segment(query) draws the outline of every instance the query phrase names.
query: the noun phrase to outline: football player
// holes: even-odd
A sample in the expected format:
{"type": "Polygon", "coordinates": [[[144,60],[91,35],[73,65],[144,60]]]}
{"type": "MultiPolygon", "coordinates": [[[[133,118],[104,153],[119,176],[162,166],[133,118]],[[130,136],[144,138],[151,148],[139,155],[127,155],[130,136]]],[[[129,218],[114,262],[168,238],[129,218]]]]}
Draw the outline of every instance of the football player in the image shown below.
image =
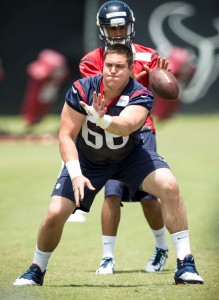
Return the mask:
{"type": "MultiPolygon", "coordinates": [[[[153,253],[151,257],[145,266],[145,271],[150,272],[159,272],[163,270],[168,256],[168,247],[166,239],[164,222],[162,217],[160,201],[154,195],[150,195],[140,191],[131,197],[127,188],[123,183],[115,180],[109,180],[105,186],[105,198],[102,209],[101,221],[102,225],[102,242],[103,254],[101,262],[96,274],[113,274],[115,265],[114,254],[114,247],[118,228],[120,220],[120,213],[121,202],[130,201],[132,202],[139,201],[142,207],[144,215],[150,227],[155,239],[155,245],[153,253]]],[[[134,78],[144,86],[148,88],[149,82],[149,72],[158,65],[162,68],[168,69],[168,62],[164,59],[161,60],[159,54],[153,49],[137,44],[133,43],[133,39],[135,35],[135,28],[134,26],[135,20],[133,12],[127,4],[121,1],[108,1],[101,6],[97,14],[97,25],[99,28],[99,38],[103,41],[104,45],[92,51],[84,56],[81,60],[79,67],[81,73],[83,77],[92,76],[103,72],[104,53],[108,46],[116,43],[125,44],[131,47],[134,57],[132,77],[134,78]]],[[[142,132],[146,146],[155,151],[156,151],[155,128],[152,116],[149,113],[143,128],[142,132]]]]}

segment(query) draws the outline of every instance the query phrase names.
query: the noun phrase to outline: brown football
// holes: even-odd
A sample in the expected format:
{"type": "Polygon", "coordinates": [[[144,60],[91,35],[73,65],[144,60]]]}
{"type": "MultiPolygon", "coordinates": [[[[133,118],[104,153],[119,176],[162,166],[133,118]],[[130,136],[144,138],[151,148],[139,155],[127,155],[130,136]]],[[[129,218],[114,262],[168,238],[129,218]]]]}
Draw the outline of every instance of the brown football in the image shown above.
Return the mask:
{"type": "Polygon", "coordinates": [[[177,100],[177,99],[179,95],[179,88],[177,80],[173,74],[166,70],[157,68],[153,70],[152,70],[149,75],[149,87],[155,94],[156,95],[166,100],[177,100]]]}

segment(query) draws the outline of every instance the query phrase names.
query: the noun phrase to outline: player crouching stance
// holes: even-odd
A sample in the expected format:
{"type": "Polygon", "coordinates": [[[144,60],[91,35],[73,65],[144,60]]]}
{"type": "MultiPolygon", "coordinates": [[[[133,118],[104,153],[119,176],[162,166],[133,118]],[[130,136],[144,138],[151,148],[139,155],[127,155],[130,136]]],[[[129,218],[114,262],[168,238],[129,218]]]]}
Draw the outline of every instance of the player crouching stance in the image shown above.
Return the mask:
{"type": "Polygon", "coordinates": [[[109,47],[104,54],[104,65],[103,74],[79,80],[73,83],[72,88],[67,92],[66,99],[61,116],[61,125],[59,137],[60,152],[63,160],[64,166],[54,188],[49,209],[39,229],[36,249],[33,263],[27,271],[14,281],[13,285],[17,286],[34,285],[43,285],[44,277],[50,256],[59,243],[65,223],[73,211],[80,207],[81,210],[88,212],[96,195],[110,178],[116,179],[125,183],[133,194],[140,187],[143,191],[153,194],[161,200],[162,210],[165,224],[171,235],[177,253],[177,270],[175,274],[175,283],[203,283],[203,279],[198,275],[190,248],[187,219],[185,210],[176,179],[164,159],[156,153],[144,147],[139,133],[152,106],[152,94],[144,87],[129,76],[132,70],[133,54],[128,46],[120,44],[116,44],[109,47]]]}

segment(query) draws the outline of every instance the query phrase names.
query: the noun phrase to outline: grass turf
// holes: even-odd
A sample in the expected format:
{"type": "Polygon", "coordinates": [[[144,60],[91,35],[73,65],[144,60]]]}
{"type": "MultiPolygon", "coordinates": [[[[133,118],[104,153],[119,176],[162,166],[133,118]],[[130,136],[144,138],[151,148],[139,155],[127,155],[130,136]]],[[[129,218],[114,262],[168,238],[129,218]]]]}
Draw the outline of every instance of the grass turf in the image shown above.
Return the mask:
{"type": "MultiPolygon", "coordinates": [[[[52,256],[45,279],[44,287],[13,287],[12,282],[15,278],[25,271],[32,261],[38,227],[47,209],[50,198],[50,193],[60,168],[60,160],[57,140],[49,139],[44,143],[24,141],[0,142],[0,173],[1,183],[0,222],[1,241],[0,254],[0,287],[1,299],[133,299],[219,299],[218,262],[219,233],[218,201],[219,183],[218,179],[219,163],[218,157],[219,149],[219,116],[215,115],[207,116],[178,116],[163,124],[157,124],[157,132],[158,152],[166,158],[178,178],[187,209],[189,221],[191,245],[198,270],[205,281],[204,285],[182,285],[176,286],[172,283],[175,269],[175,253],[168,233],[169,255],[165,269],[162,273],[154,274],[145,273],[142,269],[153,251],[154,243],[152,235],[145,221],[139,204],[126,203],[122,209],[122,216],[115,248],[116,266],[115,275],[103,276],[93,274],[99,264],[102,255],[101,242],[100,214],[103,197],[102,191],[98,194],[85,223],[66,223],[61,243],[52,256]]],[[[59,125],[58,118],[50,117],[34,128],[34,134],[56,131],[59,125]]],[[[5,118],[0,125],[4,123],[4,130],[12,133],[21,134],[25,131],[18,118],[5,118]]]]}

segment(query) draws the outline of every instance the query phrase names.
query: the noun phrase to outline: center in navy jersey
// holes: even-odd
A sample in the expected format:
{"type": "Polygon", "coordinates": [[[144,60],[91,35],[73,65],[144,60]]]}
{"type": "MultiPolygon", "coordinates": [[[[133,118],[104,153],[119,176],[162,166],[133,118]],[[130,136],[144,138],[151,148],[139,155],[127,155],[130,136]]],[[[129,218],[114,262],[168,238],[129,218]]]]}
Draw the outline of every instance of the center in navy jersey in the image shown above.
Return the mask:
{"type": "MultiPolygon", "coordinates": [[[[102,74],[86,78],[80,79],[74,82],[71,89],[67,92],[66,99],[67,104],[75,110],[85,115],[86,116],[76,142],[77,149],[80,155],[82,154],[92,162],[100,164],[107,164],[117,162],[121,160],[134,150],[137,145],[141,142],[140,128],[128,136],[120,136],[109,133],[98,126],[80,105],[79,101],[84,101],[87,105],[92,105],[94,92],[100,93],[100,89],[103,78],[102,74]]],[[[136,81],[131,78],[130,79],[121,96],[114,100],[107,108],[107,114],[113,116],[118,116],[125,107],[129,105],[139,105],[144,107],[148,110],[151,110],[153,96],[146,88],[136,81]]]]}

